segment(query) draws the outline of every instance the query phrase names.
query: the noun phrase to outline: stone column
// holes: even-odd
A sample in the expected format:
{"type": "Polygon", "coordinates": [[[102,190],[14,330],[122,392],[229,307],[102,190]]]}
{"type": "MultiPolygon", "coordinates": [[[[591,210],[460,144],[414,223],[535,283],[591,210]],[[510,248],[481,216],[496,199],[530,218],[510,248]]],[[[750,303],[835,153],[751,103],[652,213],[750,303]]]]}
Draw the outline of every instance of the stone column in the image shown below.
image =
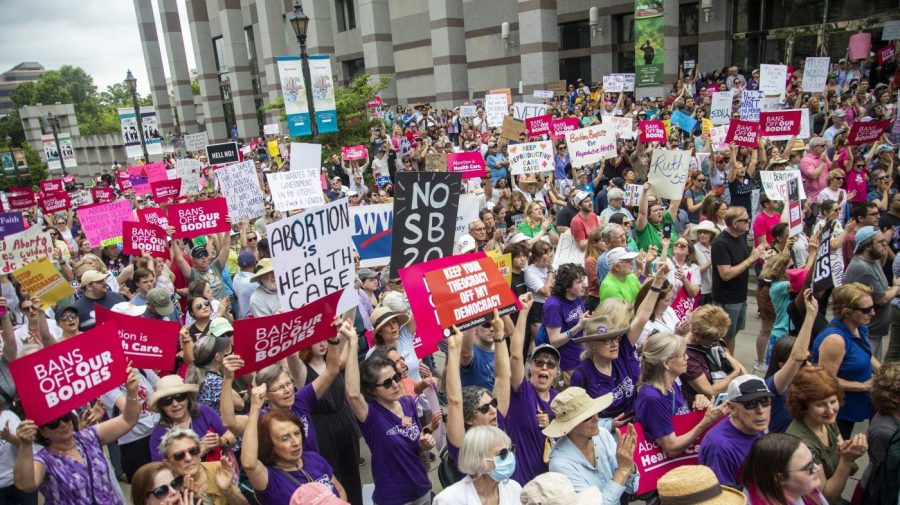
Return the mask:
{"type": "Polygon", "coordinates": [[[388,0],[359,0],[359,14],[357,19],[360,32],[366,70],[373,82],[377,82],[383,76],[389,77],[391,80],[387,88],[381,92],[381,97],[389,102],[396,101],[397,95],[391,26],[391,14],[388,0]]]}
{"type": "Polygon", "coordinates": [[[230,127],[225,125],[224,111],[218,73],[216,66],[215,53],[210,30],[208,7],[206,0],[186,0],[186,5],[194,53],[201,93],[200,97],[202,105],[205,129],[210,143],[222,141],[228,138],[230,127]]]}
{"type": "Polygon", "coordinates": [[[159,0],[159,8],[164,40],[167,51],[169,67],[174,97],[174,102],[177,112],[179,130],[183,133],[193,133],[199,130],[191,87],[190,74],[187,63],[184,43],[176,0],[159,0]]]}
{"type": "Polygon", "coordinates": [[[168,95],[159,42],[156,30],[154,17],[151,2],[144,0],[134,0],[134,4],[144,58],[148,76],[152,99],[155,106],[160,129],[167,134],[174,131],[174,122],[170,100],[168,95]]]}
{"type": "Polygon", "coordinates": [[[429,9],[433,59],[436,108],[447,107],[468,99],[468,74],[466,52],[463,7],[463,0],[429,0],[429,9]]]}
{"type": "MultiPolygon", "coordinates": [[[[219,17],[224,43],[224,59],[228,69],[227,74],[239,138],[257,137],[260,133],[260,128],[258,120],[246,43],[240,0],[218,0],[219,17]]],[[[227,125],[229,133],[233,125],[227,125]]]]}
{"type": "Polygon", "coordinates": [[[713,2],[713,7],[707,18],[701,8],[699,15],[698,54],[697,62],[701,72],[708,72],[731,64],[731,38],[729,34],[729,27],[730,13],[729,2],[713,2]]]}
{"type": "Polygon", "coordinates": [[[559,35],[557,5],[557,0],[518,0],[518,8],[520,59],[523,87],[523,92],[527,95],[532,93],[536,89],[545,89],[547,81],[559,79],[559,35]]]}
{"type": "MultiPolygon", "coordinates": [[[[273,103],[281,96],[280,89],[280,81],[277,67],[276,56],[298,53],[287,46],[285,35],[285,22],[283,6],[281,2],[257,1],[256,5],[258,16],[259,35],[261,43],[257,48],[259,70],[264,74],[262,90],[266,97],[266,103],[273,103]]],[[[279,121],[281,111],[277,109],[264,110],[266,123],[274,123],[279,121]]]]}
{"type": "MultiPolygon", "coordinates": [[[[327,54],[333,56],[335,52],[334,43],[334,25],[329,0],[302,0],[303,12],[310,18],[307,36],[307,48],[309,54],[327,54]]],[[[292,30],[290,30],[290,39],[288,45],[290,54],[299,54],[299,45],[295,38],[292,30]]],[[[333,59],[332,64],[337,64],[333,59]]]]}

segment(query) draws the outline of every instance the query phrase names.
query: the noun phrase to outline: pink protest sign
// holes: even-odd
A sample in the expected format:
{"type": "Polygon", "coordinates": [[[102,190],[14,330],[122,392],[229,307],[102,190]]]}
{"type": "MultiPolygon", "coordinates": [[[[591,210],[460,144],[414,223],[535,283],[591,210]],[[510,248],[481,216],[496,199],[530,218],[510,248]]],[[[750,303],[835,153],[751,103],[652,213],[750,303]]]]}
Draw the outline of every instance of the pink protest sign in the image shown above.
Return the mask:
{"type": "Polygon", "coordinates": [[[41,192],[46,193],[61,191],[65,190],[64,189],[63,179],[53,179],[51,180],[41,181],[40,186],[41,192]]]}
{"type": "Polygon", "coordinates": [[[525,119],[525,125],[527,136],[537,136],[551,133],[552,116],[548,114],[546,115],[536,116],[525,119]]]}
{"type": "Polygon", "coordinates": [[[114,200],[115,196],[113,190],[110,188],[100,187],[96,187],[91,189],[91,195],[95,203],[108,203],[114,200]]]}
{"type": "Polygon", "coordinates": [[[374,99],[368,101],[366,105],[371,108],[378,107],[382,105],[382,99],[380,96],[376,96],[372,98],[374,99]]]}
{"type": "Polygon", "coordinates": [[[478,177],[484,177],[486,174],[486,168],[485,161],[479,151],[467,151],[469,152],[451,153],[447,154],[446,162],[448,172],[460,172],[463,179],[478,177]]]}
{"type": "Polygon", "coordinates": [[[36,204],[34,192],[28,188],[17,188],[15,189],[10,189],[7,199],[10,210],[23,210],[32,207],[36,204]]]}
{"type": "Polygon", "coordinates": [[[894,59],[895,50],[893,44],[890,44],[878,50],[877,52],[879,64],[884,65],[890,62],[894,59]]]}
{"type": "Polygon", "coordinates": [[[168,216],[162,209],[154,207],[149,207],[151,208],[138,209],[137,214],[139,222],[158,226],[166,230],[169,226],[168,216]]]}
{"type": "Polygon", "coordinates": [[[129,173],[125,170],[116,170],[116,178],[120,191],[125,191],[133,189],[129,173]]]}
{"type": "Polygon", "coordinates": [[[851,127],[848,137],[848,145],[859,145],[874,142],[878,140],[889,126],[891,120],[883,120],[881,121],[870,121],[866,122],[860,121],[855,121],[851,127]]]}
{"type": "Polygon", "coordinates": [[[218,197],[208,200],[170,205],[167,209],[168,223],[176,229],[172,238],[178,239],[183,238],[191,238],[203,235],[230,231],[231,227],[227,220],[228,215],[226,198],[218,197]]]}
{"type": "Polygon", "coordinates": [[[167,176],[166,167],[164,162],[157,162],[144,165],[128,167],[128,173],[130,181],[136,195],[151,194],[151,188],[150,184],[154,182],[166,180],[167,176]]]}
{"type": "Polygon", "coordinates": [[[171,370],[175,362],[180,326],[178,322],[131,316],[111,311],[99,305],[95,305],[97,323],[101,324],[111,320],[117,329],[118,341],[126,359],[130,359],[134,368],[154,370],[171,370]]]}
{"type": "Polygon", "coordinates": [[[552,120],[550,130],[550,138],[555,140],[563,138],[567,132],[577,130],[579,126],[578,118],[573,117],[557,119],[552,120]]]}
{"type": "Polygon", "coordinates": [[[666,142],[667,138],[665,126],[661,121],[654,120],[639,121],[640,135],[640,142],[644,143],[651,142],[666,142]]]}
{"type": "Polygon", "coordinates": [[[127,221],[123,223],[122,235],[123,233],[123,254],[129,255],[140,256],[145,251],[153,257],[168,258],[169,256],[168,238],[165,230],[159,226],[131,221],[127,221]]]}
{"type": "Polygon", "coordinates": [[[77,213],[83,229],[91,247],[94,248],[119,242],[122,235],[122,222],[134,220],[134,214],[129,200],[118,200],[110,203],[79,207],[77,213]]]}
{"type": "Polygon", "coordinates": [[[727,132],[726,142],[733,143],[738,146],[751,147],[758,147],[759,123],[754,121],[748,121],[732,119],[727,132]]]}
{"type": "Polygon", "coordinates": [[[69,209],[71,206],[70,200],[67,192],[63,191],[54,191],[50,192],[45,192],[40,199],[39,204],[42,210],[46,214],[51,214],[69,209]]]}
{"type": "Polygon", "coordinates": [[[363,145],[358,145],[356,146],[341,146],[342,154],[342,159],[350,161],[368,159],[368,153],[366,147],[363,145]]]}
{"type": "Polygon", "coordinates": [[[849,60],[864,60],[868,58],[871,45],[871,33],[863,32],[850,36],[848,55],[849,60]]]}
{"type": "Polygon", "coordinates": [[[126,379],[126,360],[122,347],[118,342],[116,322],[106,321],[90,330],[10,362],[9,368],[27,417],[39,425],[45,424],[97,398],[124,383],[126,379]]]}
{"type": "Polygon", "coordinates": [[[181,191],[182,180],[179,178],[160,181],[151,182],[151,188],[153,200],[158,203],[165,203],[177,199],[181,191]]]}
{"type": "Polygon", "coordinates": [[[760,128],[760,135],[764,136],[795,135],[800,133],[802,115],[801,110],[778,111],[771,111],[761,112],[759,124],[760,128]]]}

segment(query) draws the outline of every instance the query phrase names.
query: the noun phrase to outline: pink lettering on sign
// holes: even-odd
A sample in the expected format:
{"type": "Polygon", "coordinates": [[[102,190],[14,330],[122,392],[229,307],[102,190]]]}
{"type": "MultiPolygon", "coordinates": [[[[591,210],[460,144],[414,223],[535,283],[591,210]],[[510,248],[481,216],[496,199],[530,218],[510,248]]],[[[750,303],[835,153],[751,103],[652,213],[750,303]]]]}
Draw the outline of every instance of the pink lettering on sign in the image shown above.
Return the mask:
{"type": "Polygon", "coordinates": [[[529,137],[547,134],[551,134],[551,124],[553,120],[550,114],[526,118],[525,123],[526,132],[529,137]]]}
{"type": "Polygon", "coordinates": [[[118,340],[125,358],[131,360],[133,368],[156,370],[171,370],[175,362],[180,326],[178,322],[146,318],[117,313],[95,304],[96,318],[99,325],[111,320],[116,326],[118,340]]]}
{"type": "Polygon", "coordinates": [[[51,180],[41,181],[40,186],[41,192],[46,193],[61,191],[65,190],[64,189],[63,179],[53,179],[51,180]]]}
{"type": "Polygon", "coordinates": [[[799,133],[801,127],[800,123],[802,116],[801,110],[760,112],[760,135],[765,136],[791,135],[795,135],[799,133]]]}
{"type": "Polygon", "coordinates": [[[873,121],[863,122],[858,120],[853,123],[848,136],[848,145],[859,145],[874,142],[878,140],[889,126],[891,120],[873,121]]]}
{"type": "Polygon", "coordinates": [[[747,147],[758,147],[759,123],[755,121],[746,121],[733,119],[730,124],[726,138],[726,142],[733,142],[735,145],[747,147]]]}
{"type": "Polygon", "coordinates": [[[172,238],[176,239],[183,238],[191,238],[203,235],[230,231],[231,227],[227,220],[227,203],[225,198],[219,197],[212,199],[187,203],[170,205],[167,210],[168,222],[174,227],[175,232],[172,238]]]}
{"type": "Polygon", "coordinates": [[[67,192],[63,191],[53,191],[44,193],[39,201],[40,207],[45,214],[49,214],[66,210],[72,206],[67,192]]]}
{"type": "Polygon", "coordinates": [[[179,178],[160,181],[151,182],[151,189],[154,201],[158,203],[165,203],[177,199],[180,193],[182,181],[180,178],[179,178]]]}
{"type": "Polygon", "coordinates": [[[368,157],[368,153],[366,147],[363,145],[358,145],[354,146],[341,146],[342,153],[342,157],[344,160],[353,161],[367,159],[368,157]]]}
{"type": "Polygon", "coordinates": [[[448,153],[446,159],[448,172],[460,172],[462,175],[462,179],[466,179],[476,177],[482,177],[486,176],[486,168],[485,161],[478,150],[472,152],[448,153]]]}
{"type": "Polygon", "coordinates": [[[144,251],[154,257],[165,258],[169,258],[169,247],[168,238],[165,229],[156,225],[140,223],[132,221],[127,221],[123,223],[123,254],[137,256],[141,256],[144,251]]]}
{"type": "Polygon", "coordinates": [[[579,126],[578,118],[570,117],[569,118],[555,119],[551,121],[551,130],[550,134],[551,139],[559,139],[564,137],[567,132],[577,130],[579,126]]]}
{"type": "Polygon", "coordinates": [[[667,138],[665,126],[661,121],[655,120],[639,121],[640,135],[640,142],[644,143],[649,142],[666,142],[667,138]]]}

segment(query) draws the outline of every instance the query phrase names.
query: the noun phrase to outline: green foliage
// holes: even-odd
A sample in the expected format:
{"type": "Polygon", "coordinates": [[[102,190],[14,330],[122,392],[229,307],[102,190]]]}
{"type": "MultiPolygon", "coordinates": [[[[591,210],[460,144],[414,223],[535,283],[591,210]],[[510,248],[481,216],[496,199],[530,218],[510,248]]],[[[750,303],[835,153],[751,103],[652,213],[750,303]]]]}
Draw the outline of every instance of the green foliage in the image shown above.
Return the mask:
{"type": "Polygon", "coordinates": [[[195,96],[199,96],[201,93],[199,81],[198,79],[192,79],[191,81],[191,85],[192,95],[195,96]]]}
{"type": "Polygon", "coordinates": [[[12,145],[19,145],[25,141],[24,131],[21,123],[21,119],[17,108],[13,108],[8,115],[1,119],[0,120],[0,141],[5,142],[5,137],[10,136],[12,145]]]}
{"type": "MultiPolygon", "coordinates": [[[[25,154],[25,158],[29,173],[27,176],[15,177],[0,177],[0,189],[5,190],[14,187],[34,187],[47,178],[48,172],[46,163],[42,159],[40,153],[32,148],[27,143],[23,142],[20,144],[13,144],[12,150],[23,150],[25,154]]],[[[5,152],[8,148],[4,147],[5,152]]]]}

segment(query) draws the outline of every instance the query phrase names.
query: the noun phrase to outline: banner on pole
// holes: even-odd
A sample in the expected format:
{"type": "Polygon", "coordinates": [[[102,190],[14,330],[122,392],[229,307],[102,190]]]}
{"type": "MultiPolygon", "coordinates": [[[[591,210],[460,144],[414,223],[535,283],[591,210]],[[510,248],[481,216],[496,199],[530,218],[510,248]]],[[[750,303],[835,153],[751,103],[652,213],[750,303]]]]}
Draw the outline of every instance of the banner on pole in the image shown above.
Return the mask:
{"type": "Polygon", "coordinates": [[[329,55],[310,55],[308,59],[311,85],[316,119],[317,130],[319,134],[338,132],[338,123],[333,78],[331,68],[331,61],[329,55]]]}
{"type": "Polygon", "coordinates": [[[635,74],[636,85],[641,87],[662,85],[664,76],[663,65],[665,54],[663,0],[635,0],[634,22],[635,74]]]}
{"type": "Polygon", "coordinates": [[[289,133],[291,137],[299,137],[311,135],[311,127],[309,109],[303,76],[301,60],[299,56],[278,56],[276,59],[281,83],[281,87],[289,133]]]}
{"type": "MultiPolygon", "coordinates": [[[[119,108],[118,113],[121,129],[121,133],[127,156],[131,158],[139,158],[143,156],[139,128],[134,108],[119,108]]],[[[162,136],[159,130],[156,112],[154,107],[140,107],[140,113],[141,125],[144,136],[144,142],[148,155],[163,155],[162,142],[162,136]]]]}
{"type": "Polygon", "coordinates": [[[56,140],[52,134],[46,135],[42,135],[42,144],[45,156],[48,166],[48,170],[59,170],[63,167],[60,161],[60,154],[62,157],[62,161],[67,169],[77,166],[77,162],[72,143],[71,135],[66,132],[58,132],[57,137],[59,144],[59,149],[57,149],[56,140]]]}

